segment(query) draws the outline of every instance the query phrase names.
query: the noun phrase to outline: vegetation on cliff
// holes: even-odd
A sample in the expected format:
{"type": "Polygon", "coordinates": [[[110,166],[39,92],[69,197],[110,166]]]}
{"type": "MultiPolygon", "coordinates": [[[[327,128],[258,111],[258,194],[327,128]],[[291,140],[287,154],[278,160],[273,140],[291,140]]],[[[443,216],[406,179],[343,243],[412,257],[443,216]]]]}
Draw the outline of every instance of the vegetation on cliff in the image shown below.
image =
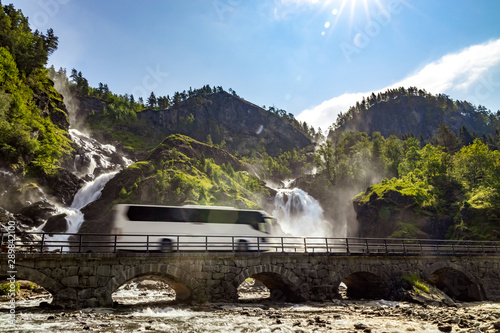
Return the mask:
{"type": "Polygon", "coordinates": [[[48,71],[44,66],[49,56],[57,47],[57,39],[50,28],[45,35],[38,31],[32,32],[26,19],[20,10],[16,10],[12,5],[0,5],[0,160],[2,165],[25,172],[42,173],[54,173],[60,163],[63,156],[69,153],[71,149],[67,130],[69,125],[65,108],[60,94],[55,90],[52,82],[48,77],[48,71]]]}
{"type": "Polygon", "coordinates": [[[498,239],[500,204],[499,195],[500,153],[489,149],[487,145],[478,139],[455,154],[447,153],[442,147],[429,145],[419,149],[417,140],[411,139],[406,142],[405,156],[399,166],[398,177],[383,180],[381,184],[369,186],[367,191],[354,198],[355,207],[361,224],[360,228],[362,233],[373,233],[376,229],[381,230],[393,237],[442,237],[458,239],[498,239]]]}
{"type": "Polygon", "coordinates": [[[249,167],[224,150],[197,141],[191,138],[181,135],[171,135],[155,148],[145,160],[133,164],[123,170],[111,180],[103,191],[102,199],[95,202],[84,209],[87,222],[82,229],[108,231],[112,205],[119,203],[132,203],[178,205],[192,204],[228,206],[251,209],[261,209],[270,201],[273,194],[260,179],[248,172],[249,167]]]}

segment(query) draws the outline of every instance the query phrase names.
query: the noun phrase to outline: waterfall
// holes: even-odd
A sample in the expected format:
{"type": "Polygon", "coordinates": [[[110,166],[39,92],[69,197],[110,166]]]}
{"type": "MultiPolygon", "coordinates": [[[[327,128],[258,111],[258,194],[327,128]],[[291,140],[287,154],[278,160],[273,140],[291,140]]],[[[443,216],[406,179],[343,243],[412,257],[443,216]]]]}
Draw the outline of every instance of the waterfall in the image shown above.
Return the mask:
{"type": "MultiPolygon", "coordinates": [[[[103,189],[107,182],[115,176],[122,167],[127,166],[134,162],[118,154],[114,146],[110,145],[104,145],[85,134],[75,129],[69,129],[70,135],[77,146],[77,152],[74,163],[74,174],[87,180],[86,184],[75,194],[73,201],[70,207],[63,207],[56,205],[57,213],[66,215],[67,228],[66,233],[78,233],[84,220],[84,215],[80,210],[92,202],[100,198],[103,189]]],[[[69,251],[68,242],[69,236],[65,235],[54,235],[46,237],[50,251],[60,249],[64,251],[69,251]]]]}
{"type": "MultiPolygon", "coordinates": [[[[84,220],[84,216],[80,209],[99,198],[103,189],[107,182],[115,176],[119,172],[115,171],[110,173],[102,174],[94,180],[84,185],[75,195],[72,205],[68,208],[62,207],[57,207],[58,211],[65,214],[68,227],[65,233],[78,233],[79,230],[84,220]]],[[[55,250],[60,249],[63,245],[63,251],[69,251],[68,244],[69,235],[57,235],[46,237],[47,241],[54,246],[49,245],[49,249],[55,250]]]]}
{"type": "Polygon", "coordinates": [[[325,237],[331,235],[329,222],[324,219],[323,214],[323,210],[318,201],[311,196],[306,192],[297,188],[292,189],[278,189],[274,204],[275,208],[272,214],[276,217],[281,228],[284,233],[294,236],[318,236],[325,237]]]}

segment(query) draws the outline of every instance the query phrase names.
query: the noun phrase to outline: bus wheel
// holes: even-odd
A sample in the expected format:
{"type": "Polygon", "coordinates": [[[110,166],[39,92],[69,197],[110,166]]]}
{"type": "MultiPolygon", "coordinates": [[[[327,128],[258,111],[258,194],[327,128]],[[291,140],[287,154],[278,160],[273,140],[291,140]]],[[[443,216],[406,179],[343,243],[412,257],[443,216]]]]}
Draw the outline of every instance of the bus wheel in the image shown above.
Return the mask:
{"type": "Polygon", "coordinates": [[[173,251],[172,241],[169,239],[163,239],[161,245],[160,251],[164,253],[169,253],[173,251]]]}
{"type": "Polygon", "coordinates": [[[237,251],[240,252],[248,252],[249,250],[248,243],[244,240],[239,240],[237,246],[237,251]]]}

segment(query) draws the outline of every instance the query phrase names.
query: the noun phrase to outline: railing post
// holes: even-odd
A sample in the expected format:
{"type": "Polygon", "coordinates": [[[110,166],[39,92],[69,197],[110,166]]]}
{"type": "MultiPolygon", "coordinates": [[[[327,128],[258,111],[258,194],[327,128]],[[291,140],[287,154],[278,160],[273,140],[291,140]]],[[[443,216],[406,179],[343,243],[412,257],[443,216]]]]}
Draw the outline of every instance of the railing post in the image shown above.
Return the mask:
{"type": "Polygon", "coordinates": [[[350,254],[349,247],[349,243],[347,238],[345,239],[346,241],[346,253],[349,254],[350,254]]]}
{"type": "Polygon", "coordinates": [[[257,249],[260,254],[260,237],[257,237],[257,249]]]}
{"type": "Polygon", "coordinates": [[[205,251],[208,252],[208,236],[205,236],[205,251]]]}
{"type": "Polygon", "coordinates": [[[385,251],[386,255],[388,255],[388,252],[387,241],[388,240],[384,239],[384,243],[385,251]]]}
{"type": "Polygon", "coordinates": [[[303,240],[304,240],[304,249],[307,254],[307,244],[305,236],[303,240]]]}
{"type": "Polygon", "coordinates": [[[403,254],[406,254],[406,248],[404,242],[404,240],[402,240],[403,254]]]}
{"type": "Polygon", "coordinates": [[[113,253],[116,253],[117,251],[117,236],[115,233],[114,238],[114,242],[113,253]]]}
{"type": "Polygon", "coordinates": [[[281,244],[282,252],[286,252],[284,250],[284,244],[283,237],[281,237],[281,244]]]}
{"type": "Polygon", "coordinates": [[[368,239],[365,239],[366,251],[367,254],[371,254],[370,253],[368,242],[368,239]]]}
{"type": "Polygon", "coordinates": [[[180,244],[180,236],[177,236],[177,252],[181,251],[180,250],[179,246],[180,246],[179,242],[180,244]]]}
{"type": "Polygon", "coordinates": [[[45,235],[45,233],[43,233],[42,236],[41,245],[40,252],[43,253],[44,244],[45,240],[44,241],[45,235]]]}
{"type": "Polygon", "coordinates": [[[232,251],[235,252],[235,247],[234,236],[232,236],[232,251]]]}
{"type": "Polygon", "coordinates": [[[325,238],[326,252],[329,253],[328,238],[325,238]]]}

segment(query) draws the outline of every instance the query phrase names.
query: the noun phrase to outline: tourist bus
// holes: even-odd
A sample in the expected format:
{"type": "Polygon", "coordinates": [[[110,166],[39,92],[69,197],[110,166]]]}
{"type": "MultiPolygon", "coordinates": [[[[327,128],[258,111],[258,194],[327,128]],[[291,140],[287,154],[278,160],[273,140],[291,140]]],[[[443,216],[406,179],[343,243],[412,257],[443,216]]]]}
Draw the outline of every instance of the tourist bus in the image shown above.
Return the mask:
{"type": "Polygon", "coordinates": [[[117,235],[116,250],[121,251],[159,251],[163,252],[182,251],[249,251],[266,250],[267,237],[270,237],[271,227],[277,220],[263,211],[237,209],[230,207],[206,206],[170,206],[127,204],[119,204],[114,207],[114,220],[113,233],[117,235]]]}

